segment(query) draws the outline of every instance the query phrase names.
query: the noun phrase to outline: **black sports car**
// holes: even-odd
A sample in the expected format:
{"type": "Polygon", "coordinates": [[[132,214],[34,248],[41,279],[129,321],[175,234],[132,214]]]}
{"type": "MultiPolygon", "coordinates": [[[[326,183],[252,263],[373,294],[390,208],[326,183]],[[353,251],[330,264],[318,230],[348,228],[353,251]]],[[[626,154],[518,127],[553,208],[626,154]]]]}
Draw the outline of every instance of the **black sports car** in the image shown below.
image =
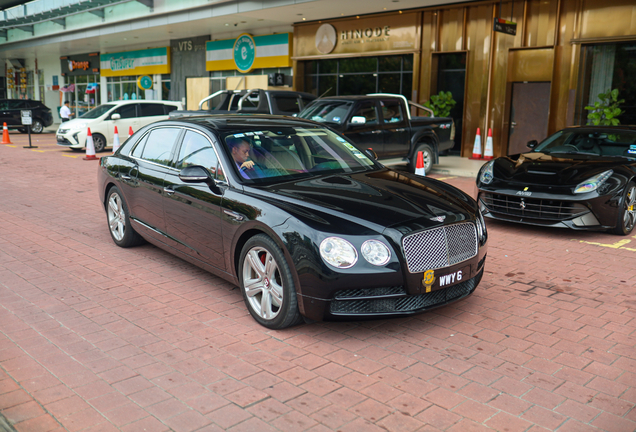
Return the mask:
{"type": "Polygon", "coordinates": [[[143,239],[240,286],[248,310],[259,323],[270,328],[283,328],[300,322],[303,316],[312,320],[412,314],[463,298],[474,291],[482,277],[486,253],[487,232],[476,202],[470,196],[443,182],[389,170],[376,163],[371,152],[364,152],[334,132],[314,122],[289,117],[222,115],[156,122],[139,130],[112,156],[102,157],[98,175],[99,197],[105,208],[111,236],[120,247],[130,247],[143,239]]]}
{"type": "Polygon", "coordinates": [[[541,142],[529,141],[528,146],[531,152],[497,158],[485,164],[477,176],[478,201],[484,216],[496,219],[543,226],[566,227],[579,230],[611,230],[620,235],[627,235],[633,231],[636,219],[636,127],[586,127],[571,127],[560,131],[541,142]]]}

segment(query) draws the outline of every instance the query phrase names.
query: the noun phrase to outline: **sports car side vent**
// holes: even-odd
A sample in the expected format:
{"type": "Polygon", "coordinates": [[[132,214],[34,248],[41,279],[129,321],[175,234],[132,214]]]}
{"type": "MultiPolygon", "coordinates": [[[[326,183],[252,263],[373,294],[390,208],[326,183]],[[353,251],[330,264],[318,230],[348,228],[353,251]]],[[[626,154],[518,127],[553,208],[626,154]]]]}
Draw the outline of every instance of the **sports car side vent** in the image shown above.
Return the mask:
{"type": "Polygon", "coordinates": [[[477,237],[475,224],[467,222],[431,229],[404,237],[402,241],[408,268],[411,273],[416,273],[446,267],[460,263],[473,257],[477,254],[477,237]]]}

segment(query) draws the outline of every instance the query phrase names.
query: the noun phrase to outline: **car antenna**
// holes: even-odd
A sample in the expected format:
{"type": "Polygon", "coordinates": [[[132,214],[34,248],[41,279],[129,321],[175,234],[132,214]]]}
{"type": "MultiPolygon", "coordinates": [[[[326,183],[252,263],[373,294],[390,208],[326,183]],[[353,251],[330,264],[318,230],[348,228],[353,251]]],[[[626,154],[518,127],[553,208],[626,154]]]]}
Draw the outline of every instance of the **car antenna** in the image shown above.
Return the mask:
{"type": "Polygon", "coordinates": [[[331,87],[327,89],[324,93],[319,96],[319,98],[320,98],[327,94],[332,88],[333,87],[331,87]]]}

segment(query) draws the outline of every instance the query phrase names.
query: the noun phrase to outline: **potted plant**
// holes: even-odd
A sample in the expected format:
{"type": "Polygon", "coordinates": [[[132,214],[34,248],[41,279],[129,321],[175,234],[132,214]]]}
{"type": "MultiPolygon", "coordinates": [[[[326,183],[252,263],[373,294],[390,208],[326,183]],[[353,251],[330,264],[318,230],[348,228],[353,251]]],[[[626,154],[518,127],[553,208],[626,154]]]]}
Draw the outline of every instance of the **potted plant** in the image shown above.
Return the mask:
{"type": "Polygon", "coordinates": [[[454,100],[451,92],[440,91],[439,94],[431,96],[430,101],[425,102],[423,105],[430,109],[434,112],[435,117],[448,117],[452,108],[456,105],[456,101],[454,100]]]}
{"type": "Polygon", "coordinates": [[[594,105],[585,107],[586,110],[590,111],[587,116],[588,120],[592,125],[613,126],[619,125],[620,121],[617,117],[624,112],[619,107],[620,103],[624,103],[624,99],[618,100],[618,89],[612,89],[614,90],[609,90],[605,93],[601,93],[597,96],[600,101],[595,102],[594,105]]]}

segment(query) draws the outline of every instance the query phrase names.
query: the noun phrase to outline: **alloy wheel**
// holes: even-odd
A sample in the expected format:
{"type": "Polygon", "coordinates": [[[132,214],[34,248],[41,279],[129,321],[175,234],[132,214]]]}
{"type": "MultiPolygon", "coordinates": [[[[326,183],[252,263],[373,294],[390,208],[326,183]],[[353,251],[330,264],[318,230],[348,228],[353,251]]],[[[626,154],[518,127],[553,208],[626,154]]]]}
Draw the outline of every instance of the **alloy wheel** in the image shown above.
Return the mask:
{"type": "Polygon", "coordinates": [[[255,313],[262,318],[268,320],[274,319],[279,313],[283,304],[283,292],[282,279],[278,265],[274,257],[267,249],[260,247],[253,247],[245,256],[243,266],[243,284],[247,299],[255,313]]]}
{"type": "Polygon", "coordinates": [[[636,187],[632,184],[626,195],[625,200],[625,205],[624,218],[623,222],[626,231],[629,232],[633,229],[636,222],[636,187]]]}
{"type": "Polygon", "coordinates": [[[110,197],[108,201],[108,218],[109,228],[113,236],[117,241],[121,241],[124,237],[125,233],[125,212],[122,205],[122,199],[118,194],[114,193],[110,197]]]}

